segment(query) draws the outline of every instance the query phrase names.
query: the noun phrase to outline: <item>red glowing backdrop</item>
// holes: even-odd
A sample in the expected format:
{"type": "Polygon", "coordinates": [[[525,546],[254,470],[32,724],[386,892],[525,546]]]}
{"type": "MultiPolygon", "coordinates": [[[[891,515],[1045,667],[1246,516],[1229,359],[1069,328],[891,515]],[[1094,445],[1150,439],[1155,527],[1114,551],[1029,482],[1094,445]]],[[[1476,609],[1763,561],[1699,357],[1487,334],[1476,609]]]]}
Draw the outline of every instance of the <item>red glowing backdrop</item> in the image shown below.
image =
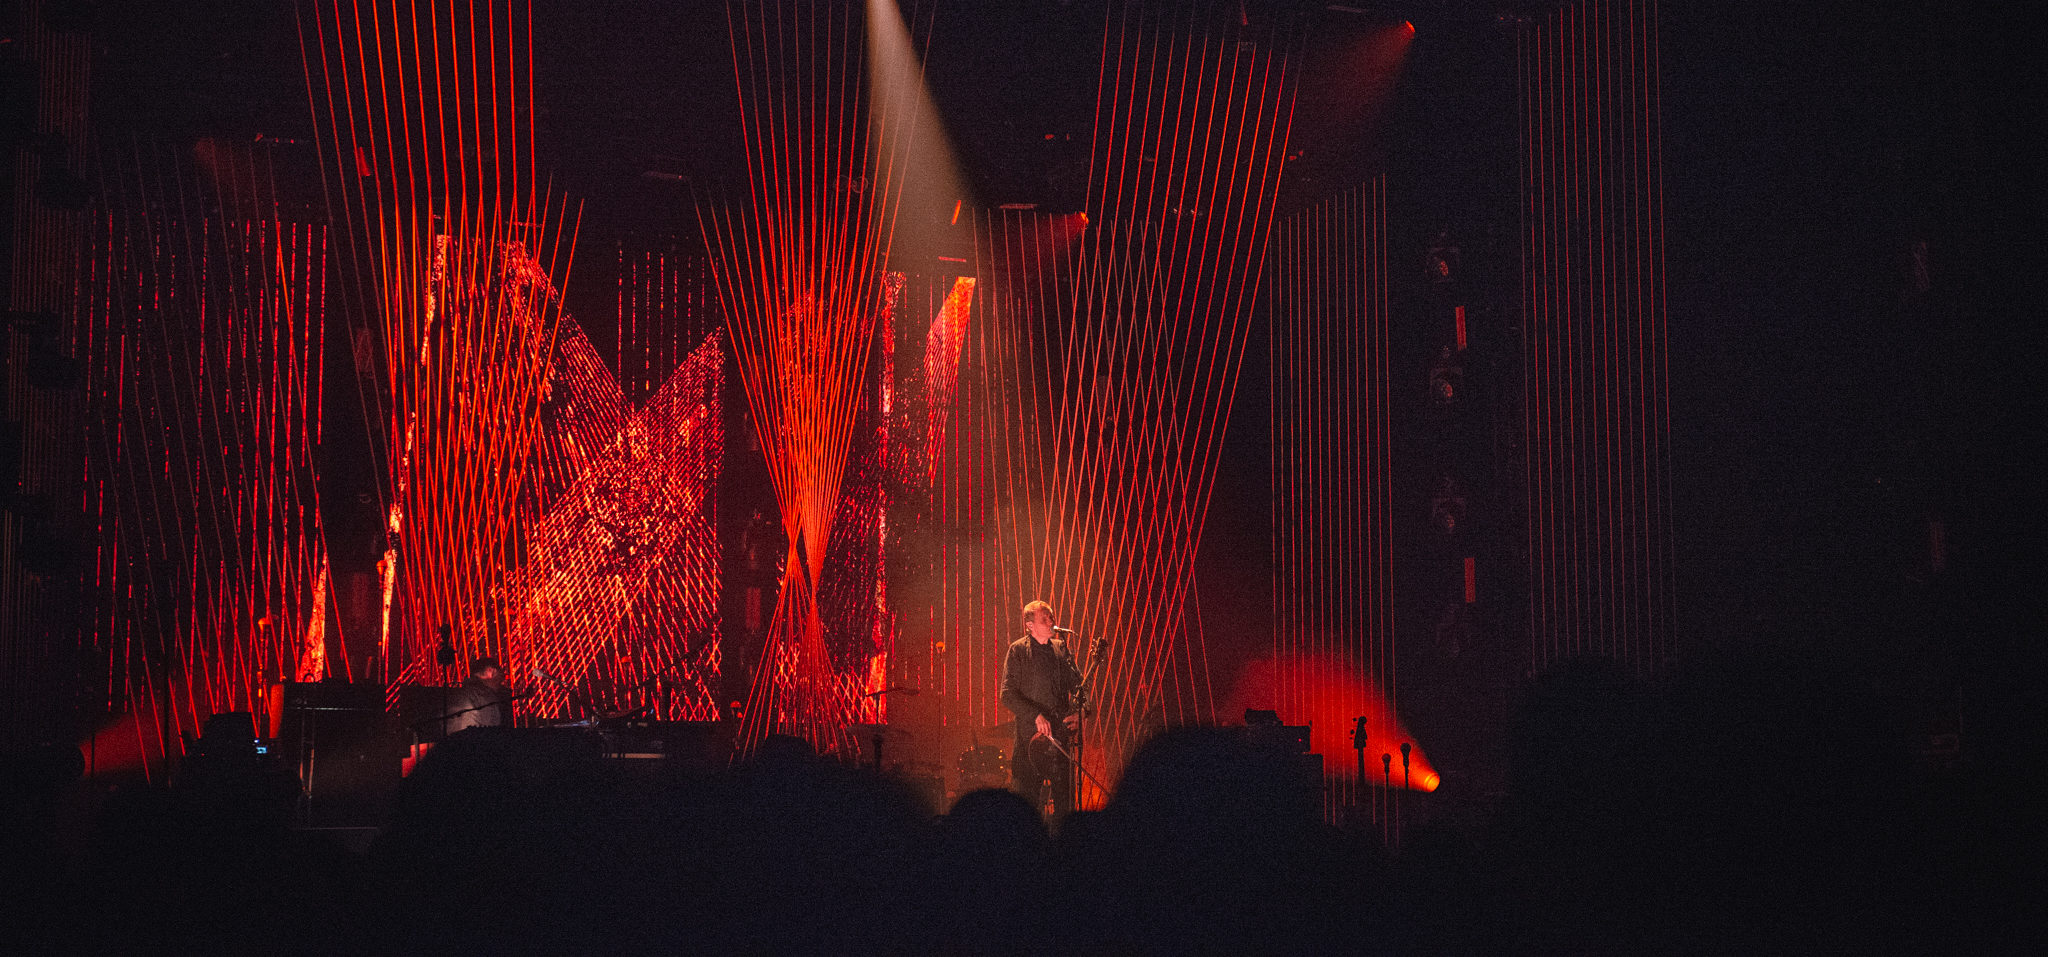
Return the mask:
{"type": "Polygon", "coordinates": [[[535,682],[528,712],[555,717],[576,708],[616,711],[646,706],[663,719],[714,719],[721,661],[716,619],[719,560],[715,522],[715,493],[724,448],[719,394],[724,378],[718,336],[704,340],[645,403],[634,407],[580,328],[565,320],[541,410],[542,432],[533,469],[521,494],[522,551],[497,590],[492,610],[503,617],[507,668],[535,682]]]}
{"type": "Polygon", "coordinates": [[[698,208],[750,418],[766,462],[788,547],[777,602],[741,718],[738,745],[742,754],[770,732],[798,734],[826,751],[852,746],[844,732],[863,706],[872,655],[848,651],[868,636],[847,634],[844,621],[828,622],[829,561],[857,554],[835,548],[847,509],[874,510],[873,483],[860,479],[848,489],[849,468],[860,433],[876,431],[869,392],[876,329],[894,303],[884,278],[903,183],[901,160],[915,126],[897,102],[868,94],[865,19],[852,4],[770,3],[726,8],[748,178],[744,196],[730,205],[709,198],[698,208]]]}
{"type": "Polygon", "coordinates": [[[89,521],[77,631],[98,713],[131,715],[118,732],[134,741],[104,741],[122,760],[96,764],[96,771],[135,761],[146,774],[177,753],[214,712],[264,712],[263,693],[272,682],[347,675],[341,635],[329,635],[329,570],[317,474],[331,254],[328,228],[283,216],[265,153],[203,140],[191,155],[162,154],[140,148],[109,157],[80,268],[72,325],[81,371],[87,427],[83,507],[89,521]]]}
{"type": "Polygon", "coordinates": [[[721,340],[701,336],[707,302],[701,264],[671,252],[620,253],[616,371],[563,306],[578,214],[539,183],[534,145],[533,9],[521,0],[434,0],[428,3],[318,4],[300,23],[314,108],[328,122],[323,150],[352,239],[352,260],[372,323],[381,447],[386,455],[379,659],[393,684],[449,682],[462,676],[434,664],[442,628],[459,661],[490,654],[535,691],[526,711],[537,717],[641,707],[663,718],[712,718],[723,663],[715,625],[720,577],[715,518],[723,445],[721,340]]]}
{"type": "Polygon", "coordinates": [[[888,351],[891,442],[898,450],[889,515],[892,537],[887,568],[893,616],[900,642],[890,661],[890,684],[917,687],[926,722],[952,750],[980,743],[979,732],[997,724],[996,685],[1001,643],[1012,635],[1013,604],[1021,604],[1018,557],[1011,548],[1015,524],[996,521],[1009,486],[998,479],[1007,465],[989,453],[1011,447],[996,431],[1004,426],[990,410],[1000,399],[1006,366],[992,365],[1003,352],[984,322],[991,308],[983,297],[985,278],[942,275],[905,276],[888,351]]]}
{"type": "Polygon", "coordinates": [[[532,9],[520,0],[434,0],[422,3],[317,4],[300,26],[314,111],[328,122],[324,164],[338,183],[357,282],[369,295],[382,386],[381,429],[387,476],[379,658],[393,685],[455,679],[434,667],[438,630],[446,628],[458,659],[507,655],[498,591],[505,570],[522,560],[521,492],[536,455],[554,345],[564,317],[561,292],[573,247],[574,216],[539,186],[533,148],[532,9]]]}
{"type": "MultiPolygon", "coordinates": [[[[1377,716],[1380,746],[1400,743],[1390,609],[1384,183],[1373,183],[1276,225],[1275,198],[1289,155],[1302,22],[1239,15],[1232,4],[1111,4],[1105,18],[1084,209],[1062,213],[959,210],[973,243],[954,273],[890,271],[898,205],[924,109],[900,84],[870,84],[868,15],[849,3],[730,6],[726,17],[749,178],[741,197],[701,196],[696,218],[709,255],[621,250],[612,357],[564,308],[578,214],[536,176],[531,7],[521,0],[311,3],[299,22],[335,222],[332,232],[267,211],[105,220],[76,331],[98,395],[130,419],[95,446],[89,512],[108,516],[94,586],[171,617],[147,635],[96,606],[109,702],[148,700],[160,752],[205,712],[251,706],[267,681],[350,671],[342,646],[375,647],[370,678],[417,683],[454,679],[433,665],[441,625],[460,659],[488,653],[544,678],[532,714],[648,704],[665,717],[712,718],[727,654],[716,635],[720,563],[715,519],[725,441],[721,391],[730,367],[764,458],[788,547],[768,638],[741,709],[742,747],[783,730],[840,750],[848,724],[889,716],[888,685],[926,688],[945,727],[994,727],[996,662],[1025,599],[1048,598],[1102,655],[1088,765],[1106,780],[1154,728],[1220,717],[1191,582],[1245,350],[1263,300],[1272,308],[1273,657],[1250,677],[1335,769],[1348,755],[1348,711],[1377,716]],[[386,534],[375,627],[333,634],[312,457],[320,436],[321,322],[330,299],[368,322],[357,357],[370,379],[386,534]],[[140,454],[179,500],[218,484],[226,513],[141,519],[140,454]],[[154,357],[122,317],[143,310],[201,348],[204,361],[154,357]],[[123,404],[152,375],[185,407],[123,404]],[[234,440],[152,448],[193,422],[234,440]]],[[[1532,628],[1535,660],[1590,647],[1652,660],[1670,625],[1654,26],[1642,5],[1583,2],[1522,28],[1532,628]]],[[[220,151],[189,189],[239,190],[238,158],[220,151]]]]}

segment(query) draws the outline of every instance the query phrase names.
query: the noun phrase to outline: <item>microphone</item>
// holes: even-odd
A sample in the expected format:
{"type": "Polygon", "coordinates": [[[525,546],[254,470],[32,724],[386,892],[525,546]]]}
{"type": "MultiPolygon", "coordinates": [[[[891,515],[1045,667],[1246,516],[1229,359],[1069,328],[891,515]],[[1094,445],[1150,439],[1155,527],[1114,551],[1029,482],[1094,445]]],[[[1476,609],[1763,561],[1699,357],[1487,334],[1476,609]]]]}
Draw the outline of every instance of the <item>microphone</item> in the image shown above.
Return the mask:
{"type": "Polygon", "coordinates": [[[1071,635],[1076,633],[1072,629],[1056,625],[1052,628],[1056,632],[1071,635]]]}

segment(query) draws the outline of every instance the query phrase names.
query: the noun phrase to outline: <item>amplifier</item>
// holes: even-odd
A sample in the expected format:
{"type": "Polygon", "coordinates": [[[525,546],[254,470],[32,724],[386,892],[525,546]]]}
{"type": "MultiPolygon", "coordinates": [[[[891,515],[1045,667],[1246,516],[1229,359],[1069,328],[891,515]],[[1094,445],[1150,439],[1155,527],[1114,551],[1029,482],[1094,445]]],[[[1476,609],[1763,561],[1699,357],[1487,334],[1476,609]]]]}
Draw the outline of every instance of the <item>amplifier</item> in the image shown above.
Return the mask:
{"type": "Polygon", "coordinates": [[[284,682],[279,687],[285,710],[308,710],[381,712],[385,711],[385,686],[367,682],[321,681],[317,682],[284,682]]]}
{"type": "Polygon", "coordinates": [[[385,709],[383,685],[328,681],[300,683],[290,681],[274,688],[275,748],[296,767],[302,788],[299,822],[300,827],[348,827],[373,825],[381,821],[388,800],[400,777],[403,743],[385,709]]]}

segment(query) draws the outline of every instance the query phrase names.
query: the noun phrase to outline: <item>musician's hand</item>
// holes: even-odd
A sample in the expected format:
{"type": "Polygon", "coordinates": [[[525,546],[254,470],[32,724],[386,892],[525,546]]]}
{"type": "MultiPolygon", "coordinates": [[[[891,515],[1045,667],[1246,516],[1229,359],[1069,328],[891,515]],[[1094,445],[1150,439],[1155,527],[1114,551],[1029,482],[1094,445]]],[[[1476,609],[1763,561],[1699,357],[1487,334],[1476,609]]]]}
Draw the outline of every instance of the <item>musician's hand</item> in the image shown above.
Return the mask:
{"type": "Polygon", "coordinates": [[[1065,726],[1069,731],[1077,730],[1080,722],[1080,717],[1078,713],[1066,715],[1063,722],[1065,726]]]}
{"type": "Polygon", "coordinates": [[[1036,718],[1037,735],[1048,737],[1052,737],[1052,725],[1048,718],[1043,714],[1039,714],[1036,718]]]}

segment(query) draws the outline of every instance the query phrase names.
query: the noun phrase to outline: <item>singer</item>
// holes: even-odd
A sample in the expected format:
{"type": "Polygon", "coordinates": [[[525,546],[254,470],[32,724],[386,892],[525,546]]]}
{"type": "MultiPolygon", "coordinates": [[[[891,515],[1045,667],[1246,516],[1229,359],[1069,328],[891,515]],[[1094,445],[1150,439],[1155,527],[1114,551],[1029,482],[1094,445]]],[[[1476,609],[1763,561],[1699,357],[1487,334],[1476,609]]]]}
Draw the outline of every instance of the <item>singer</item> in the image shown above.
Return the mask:
{"type": "Polygon", "coordinates": [[[1079,727],[1080,712],[1074,705],[1074,694],[1082,682],[1066,639],[1073,633],[1057,626],[1052,607],[1044,601],[1032,601],[1022,607],[1026,635],[1010,644],[1001,671],[1000,704],[1015,714],[1014,741],[1010,762],[1013,788],[1042,807],[1048,791],[1055,815],[1063,815],[1071,806],[1073,792],[1071,768],[1051,742],[1066,747],[1079,727]]]}

